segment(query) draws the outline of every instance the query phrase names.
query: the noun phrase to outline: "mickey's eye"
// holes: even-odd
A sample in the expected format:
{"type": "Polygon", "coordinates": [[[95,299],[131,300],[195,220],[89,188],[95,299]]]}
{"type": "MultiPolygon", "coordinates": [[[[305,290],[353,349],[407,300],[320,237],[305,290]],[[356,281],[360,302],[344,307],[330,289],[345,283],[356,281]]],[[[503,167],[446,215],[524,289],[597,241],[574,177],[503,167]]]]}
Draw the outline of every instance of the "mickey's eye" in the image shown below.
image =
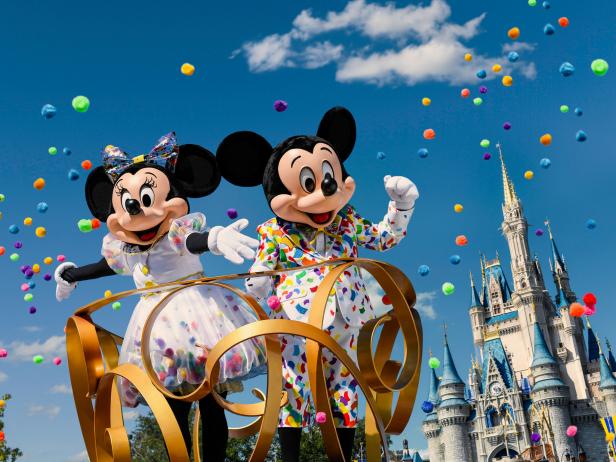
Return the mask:
{"type": "Polygon", "coordinates": [[[328,174],[331,178],[335,178],[334,171],[332,166],[328,161],[324,161],[322,165],[322,169],[323,177],[324,179],[328,174]]]}
{"type": "Polygon", "coordinates": [[[144,207],[149,207],[153,204],[155,195],[154,196],[154,192],[150,186],[143,185],[141,189],[140,195],[141,203],[142,203],[144,207]]]}
{"type": "Polygon", "coordinates": [[[300,183],[303,189],[308,193],[314,192],[316,184],[314,171],[308,167],[304,167],[300,172],[300,183]]]}
{"type": "Polygon", "coordinates": [[[132,198],[131,194],[127,191],[126,191],[122,193],[121,198],[121,203],[124,210],[128,212],[128,210],[130,207],[128,204],[129,201],[133,199],[132,198]]]}

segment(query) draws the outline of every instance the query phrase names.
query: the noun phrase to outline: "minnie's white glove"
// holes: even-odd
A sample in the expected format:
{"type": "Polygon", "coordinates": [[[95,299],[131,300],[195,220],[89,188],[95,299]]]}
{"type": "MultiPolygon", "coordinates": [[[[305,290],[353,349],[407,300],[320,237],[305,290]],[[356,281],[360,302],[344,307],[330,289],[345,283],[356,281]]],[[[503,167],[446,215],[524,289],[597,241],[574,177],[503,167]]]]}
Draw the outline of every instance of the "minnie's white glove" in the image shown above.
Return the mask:
{"type": "Polygon", "coordinates": [[[218,226],[214,227],[209,231],[208,240],[208,248],[213,254],[222,255],[228,260],[236,264],[242,264],[245,259],[253,259],[255,256],[255,250],[259,245],[259,241],[250,237],[243,235],[240,231],[244,229],[249,223],[247,219],[240,219],[226,227],[218,226]]]}
{"type": "Polygon", "coordinates": [[[64,271],[70,268],[77,267],[74,263],[69,262],[65,262],[57,267],[54,273],[54,278],[57,284],[56,289],[56,298],[58,302],[60,302],[68,298],[73,290],[77,287],[77,283],[70,283],[64,280],[61,276],[64,271]]]}
{"type": "MultiPolygon", "coordinates": [[[[270,276],[252,276],[254,277],[247,278],[245,282],[246,291],[259,300],[263,300],[271,294],[273,290],[273,278],[270,276]]],[[[270,271],[270,268],[263,266],[253,266],[250,272],[270,271]]]]}
{"type": "Polygon", "coordinates": [[[401,176],[392,176],[388,175],[384,177],[384,183],[386,191],[392,201],[394,201],[396,209],[403,211],[412,209],[419,196],[418,190],[415,184],[408,178],[401,176]]]}

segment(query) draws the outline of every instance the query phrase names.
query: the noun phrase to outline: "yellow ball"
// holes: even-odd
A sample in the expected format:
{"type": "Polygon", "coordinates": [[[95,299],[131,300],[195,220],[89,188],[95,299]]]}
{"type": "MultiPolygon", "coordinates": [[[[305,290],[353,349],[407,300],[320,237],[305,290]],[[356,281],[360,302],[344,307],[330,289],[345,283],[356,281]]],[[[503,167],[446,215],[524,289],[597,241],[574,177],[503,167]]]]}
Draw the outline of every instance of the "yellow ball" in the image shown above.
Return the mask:
{"type": "Polygon", "coordinates": [[[426,97],[424,97],[423,99],[422,97],[422,102],[423,106],[429,106],[431,103],[431,99],[426,97]]]}
{"type": "Polygon", "coordinates": [[[35,273],[39,273],[40,271],[40,266],[39,264],[36,264],[32,265],[32,271],[35,273]]]}
{"type": "Polygon", "coordinates": [[[492,67],[492,71],[496,73],[498,73],[502,70],[502,66],[499,64],[494,64],[492,67]]]}
{"type": "Polygon", "coordinates": [[[534,172],[529,170],[524,173],[524,177],[526,180],[530,180],[533,179],[534,175],[534,172]]]}
{"type": "Polygon", "coordinates": [[[35,231],[35,233],[37,237],[41,238],[45,237],[47,232],[45,228],[43,227],[37,227],[35,231]]]}
{"type": "Polygon", "coordinates": [[[53,258],[51,257],[45,257],[43,261],[45,265],[51,265],[53,262],[53,258]]]}
{"type": "Polygon", "coordinates": [[[454,210],[456,213],[460,213],[462,212],[464,208],[462,204],[457,203],[457,204],[454,205],[454,210]]]}
{"type": "Polygon", "coordinates": [[[4,408],[6,403],[4,400],[0,400],[0,409],[4,408]]]}
{"type": "Polygon", "coordinates": [[[25,226],[31,226],[33,222],[33,219],[30,217],[26,217],[23,222],[25,226]]]}
{"type": "Polygon", "coordinates": [[[513,78],[511,76],[507,75],[502,78],[502,84],[507,87],[508,87],[512,86],[513,82],[513,78]]]}
{"type": "Polygon", "coordinates": [[[188,63],[183,63],[181,67],[181,73],[188,76],[192,76],[193,75],[195,71],[195,67],[192,64],[188,63]]]}
{"type": "Polygon", "coordinates": [[[112,296],[112,292],[110,290],[106,290],[104,293],[104,297],[107,298],[111,297],[112,296]]]}
{"type": "Polygon", "coordinates": [[[466,53],[464,56],[464,60],[468,62],[472,61],[472,55],[470,53],[466,53]]]}

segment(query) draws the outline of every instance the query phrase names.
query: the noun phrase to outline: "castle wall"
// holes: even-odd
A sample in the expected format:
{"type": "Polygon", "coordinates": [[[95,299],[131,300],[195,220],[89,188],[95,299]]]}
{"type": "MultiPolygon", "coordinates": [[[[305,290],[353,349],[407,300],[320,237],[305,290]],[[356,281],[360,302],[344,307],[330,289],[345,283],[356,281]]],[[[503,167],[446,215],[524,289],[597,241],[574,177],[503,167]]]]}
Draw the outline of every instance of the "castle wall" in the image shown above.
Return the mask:
{"type": "MultiPolygon", "coordinates": [[[[586,420],[579,422],[575,421],[574,424],[579,428],[576,437],[578,443],[587,455],[587,460],[594,462],[608,462],[608,459],[604,432],[598,420],[597,415],[591,420],[586,420]]],[[[572,445],[575,451],[575,440],[572,445]]],[[[573,452],[572,454],[577,456],[577,452],[573,452]]]]}

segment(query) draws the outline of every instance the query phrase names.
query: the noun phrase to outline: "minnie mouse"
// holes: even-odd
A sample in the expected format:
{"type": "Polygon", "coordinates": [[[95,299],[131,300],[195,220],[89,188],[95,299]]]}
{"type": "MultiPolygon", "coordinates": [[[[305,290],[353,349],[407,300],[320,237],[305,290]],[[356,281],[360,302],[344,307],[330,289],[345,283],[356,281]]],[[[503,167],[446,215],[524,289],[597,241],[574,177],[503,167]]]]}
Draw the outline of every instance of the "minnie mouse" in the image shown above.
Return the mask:
{"type": "MultiPolygon", "coordinates": [[[[223,140],[216,155],[222,176],[235,185],[246,187],[262,184],[268,204],[276,216],[258,227],[260,245],[251,272],[284,269],[294,270],[276,277],[251,277],[246,282],[247,291],[263,301],[274,289],[280,304],[272,308],[274,318],[306,321],[313,297],[319,284],[329,270],[328,266],[300,270],[303,266],[342,257],[358,257],[358,246],[383,252],[398,244],[405,235],[418,193],[416,186],[407,177],[384,177],[385,189],[390,199],[387,213],[381,222],[375,224],[360,216],[349,203],[355,189],[355,182],[345,169],[343,163],[351,154],[356,140],[356,126],[353,116],[347,109],[338,107],[328,111],[321,120],[316,136],[293,136],[273,147],[261,136],[253,132],[244,131],[233,133],[223,140]]],[[[289,403],[281,412],[279,430],[283,462],[298,462],[302,428],[310,425],[312,409],[306,375],[305,340],[294,336],[281,336],[283,355],[283,387],[288,391],[289,403]]],[[[362,324],[375,317],[359,268],[353,267],[337,281],[335,295],[330,296],[323,328],[355,358],[357,338],[362,324]]],[[[326,350],[323,355],[325,372],[339,439],[346,461],[351,460],[357,416],[357,383],[335,357],[326,350]]]]}
{"type": "MultiPolygon", "coordinates": [[[[239,233],[249,222],[243,218],[226,227],[218,226],[206,231],[206,217],[200,213],[189,214],[189,197],[202,197],[214,192],[220,182],[220,176],[214,155],[203,147],[190,144],[177,146],[175,132],[162,137],[150,153],[132,158],[117,147],[107,146],[103,153],[103,165],[93,170],[88,177],[85,188],[87,204],[93,216],[106,223],[109,231],[102,241],[102,258],[99,262],[79,267],[72,263],[63,263],[55,271],[57,301],[67,298],[80,281],[118,274],[132,275],[137,288],[153,288],[143,293],[132,314],[122,345],[119,362],[135,364],[142,368],[141,349],[142,328],[149,314],[167,293],[155,290],[158,284],[199,277],[204,274],[199,255],[207,251],[224,257],[237,264],[254,257],[258,241],[239,233]]],[[[152,365],[167,389],[183,394],[194,389],[204,378],[207,353],[220,339],[241,326],[256,320],[255,316],[233,296],[218,287],[192,286],[177,293],[165,308],[164,314],[153,330],[150,342],[152,365]]],[[[262,372],[266,360],[264,345],[257,340],[250,340],[230,349],[221,361],[221,373],[217,391],[222,394],[241,390],[241,380],[262,372]]],[[[202,442],[205,461],[224,462],[228,434],[228,428],[224,411],[210,394],[199,402],[203,423],[202,442]]],[[[187,448],[191,448],[188,415],[192,404],[176,400],[168,401],[179,423],[187,448]]],[[[140,396],[130,383],[120,380],[118,385],[124,406],[135,407],[140,401],[140,396]]]]}

